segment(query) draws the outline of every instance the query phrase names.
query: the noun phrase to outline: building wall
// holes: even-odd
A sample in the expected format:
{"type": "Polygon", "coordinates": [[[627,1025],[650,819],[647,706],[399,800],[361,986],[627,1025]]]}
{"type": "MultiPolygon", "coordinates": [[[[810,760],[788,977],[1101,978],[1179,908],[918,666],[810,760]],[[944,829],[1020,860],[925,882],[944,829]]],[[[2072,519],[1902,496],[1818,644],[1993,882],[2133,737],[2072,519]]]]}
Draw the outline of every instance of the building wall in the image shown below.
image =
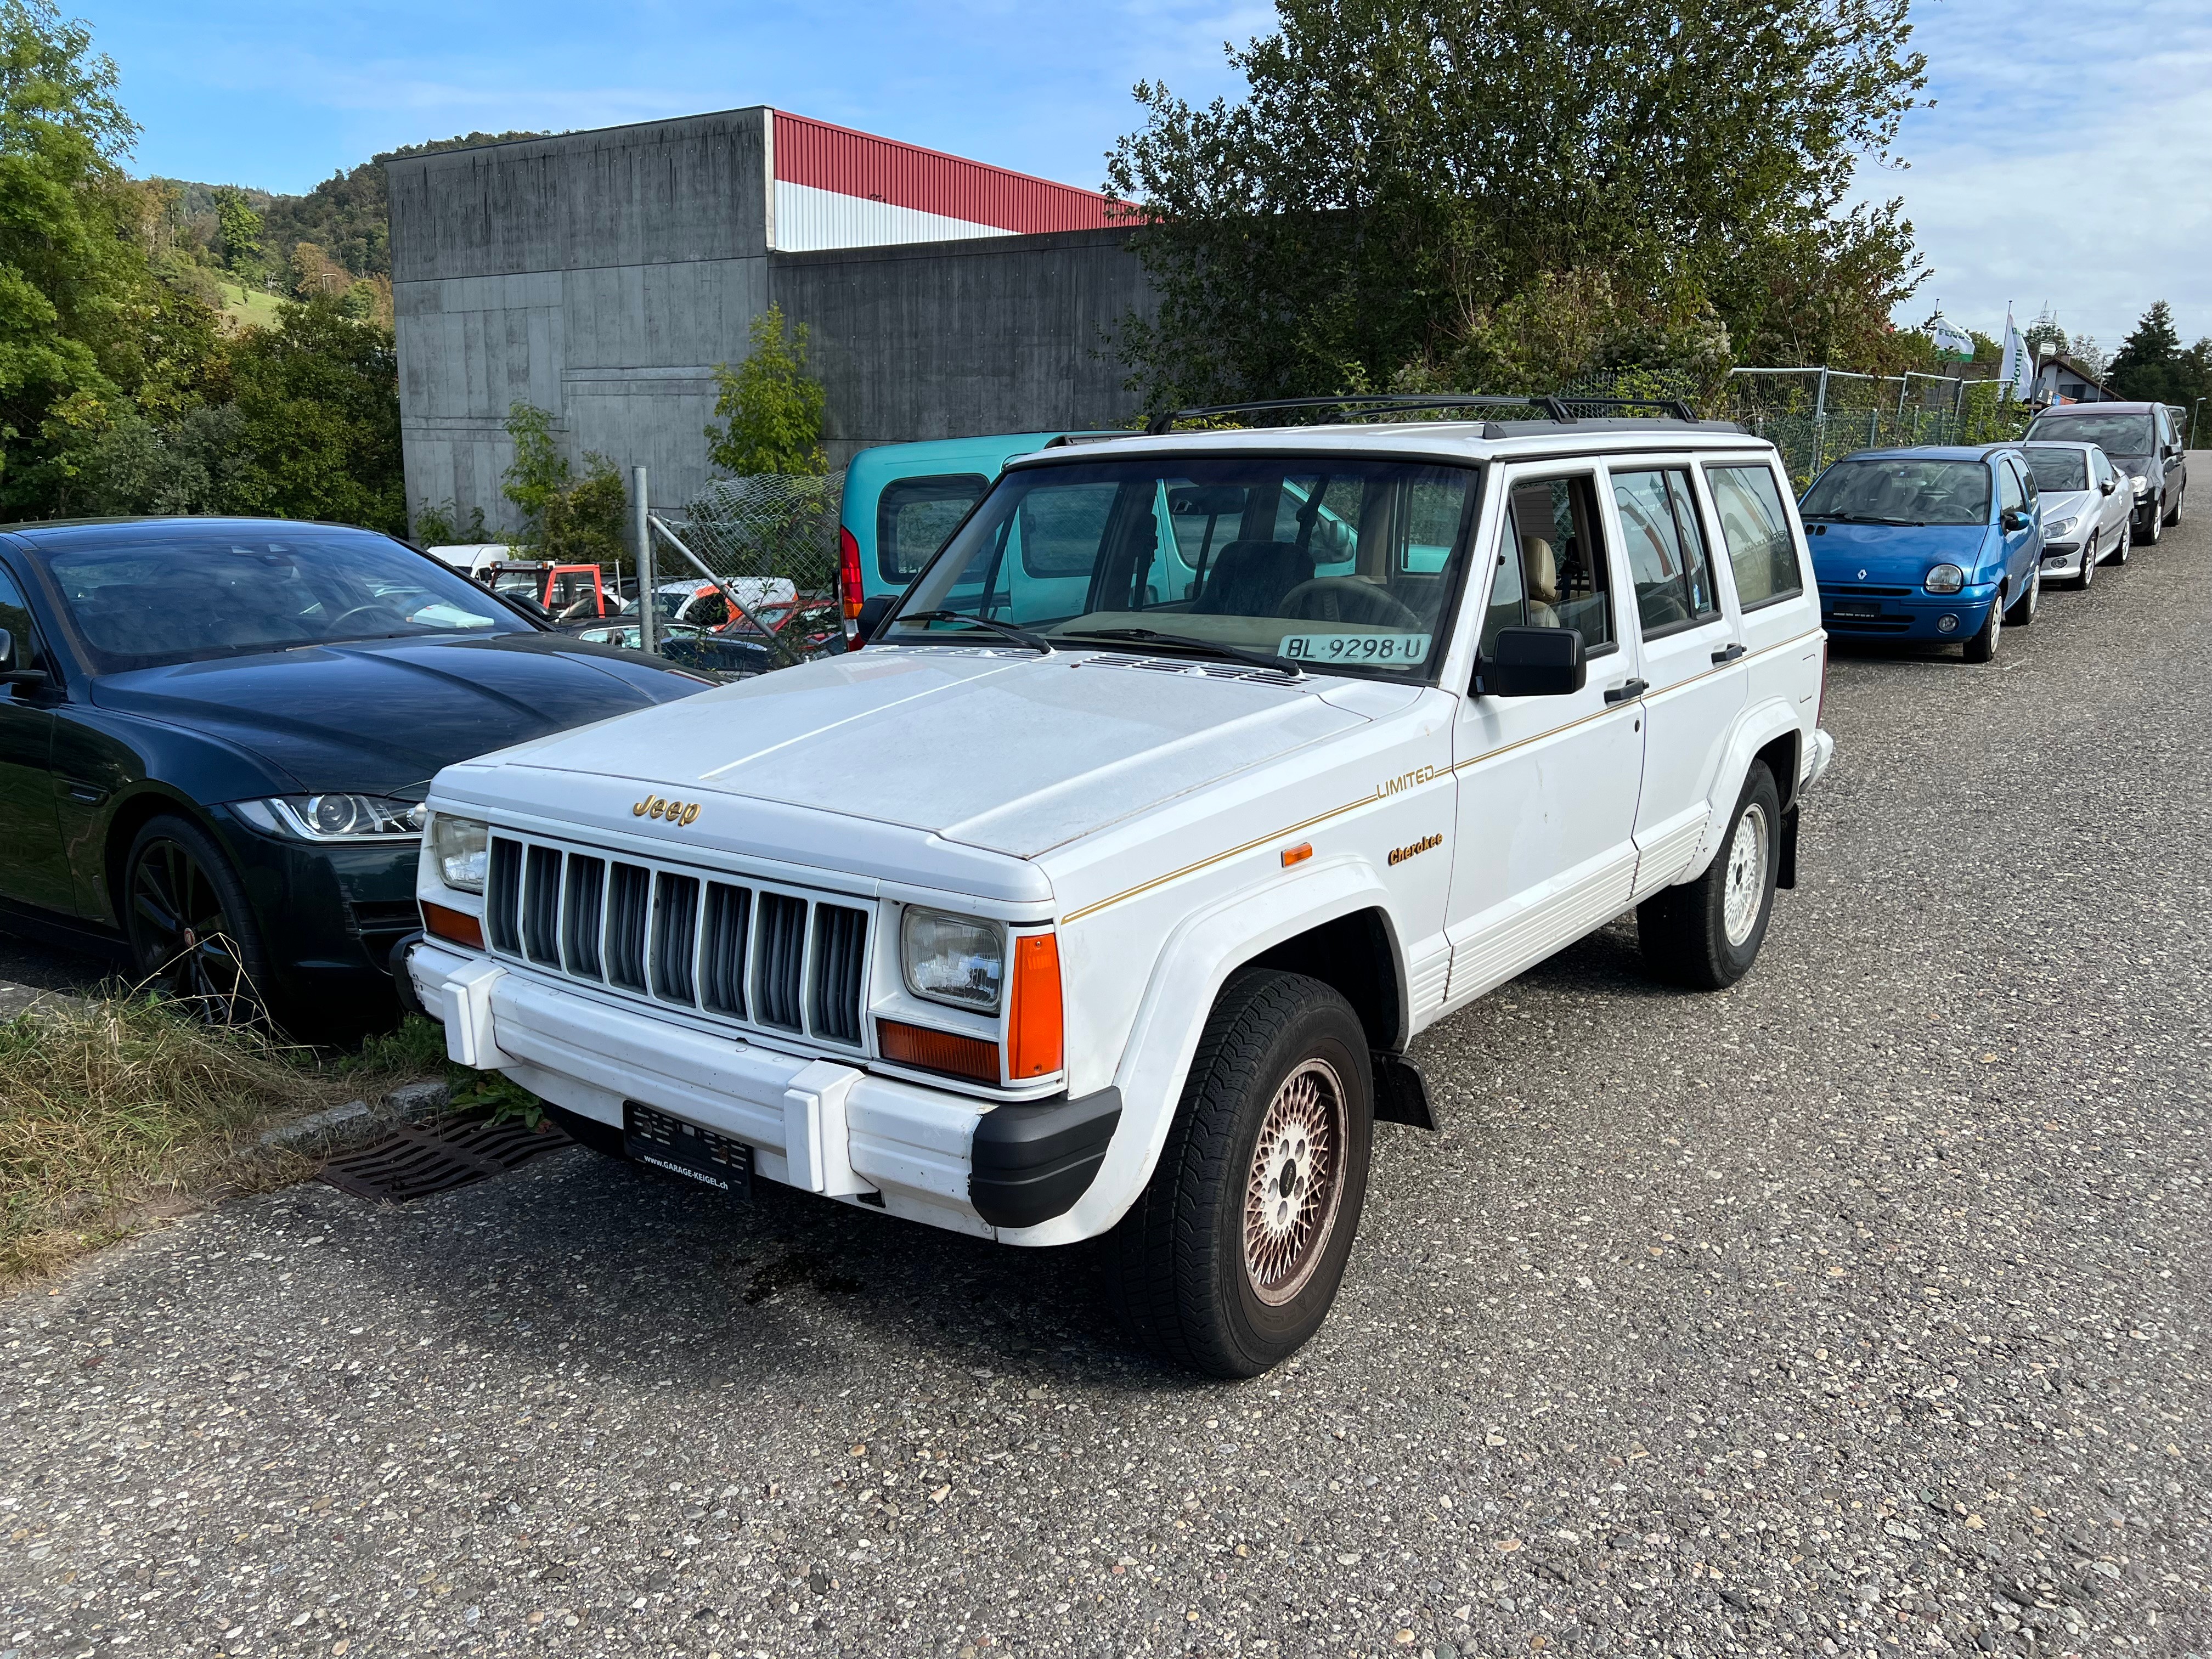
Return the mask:
{"type": "Polygon", "coordinates": [[[387,165],[408,502],[479,507],[495,531],[514,526],[499,484],[513,453],[502,424],[516,400],[548,410],[573,461],[598,451],[623,468],[647,465],[655,501],[680,503],[708,479],[704,430],[713,417],[714,364],[742,361],[752,319],[773,300],[813,331],[817,368],[828,391],[828,434],[833,465],[868,443],[1118,422],[1133,411],[1110,337],[1124,313],[1152,306],[1125,231],[1094,230],[800,253],[769,252],[769,111],[758,108],[402,159],[387,165]]]}

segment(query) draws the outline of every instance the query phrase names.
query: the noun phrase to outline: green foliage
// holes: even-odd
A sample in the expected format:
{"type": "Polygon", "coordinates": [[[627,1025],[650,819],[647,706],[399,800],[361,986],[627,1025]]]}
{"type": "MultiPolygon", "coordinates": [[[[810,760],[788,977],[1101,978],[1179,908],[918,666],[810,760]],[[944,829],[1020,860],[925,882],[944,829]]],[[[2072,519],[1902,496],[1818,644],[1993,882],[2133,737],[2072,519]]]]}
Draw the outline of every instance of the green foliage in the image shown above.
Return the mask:
{"type": "Polygon", "coordinates": [[[788,331],[781,307],[772,305],[751,322],[750,356],[735,369],[724,363],[714,368],[720,392],[714,411],[727,425],[706,428],[710,465],[733,477],[764,474],[819,475],[828,471],[821,439],[826,405],[824,388],[808,374],[810,331],[803,324],[788,331]]]}
{"type": "MultiPolygon", "coordinates": [[[[2212,338],[2202,338],[2185,350],[2169,304],[2159,300],[2148,308],[2112,361],[2108,371],[2109,383],[2126,398],[2161,401],[2184,409],[2185,423],[2199,398],[2212,397],[2212,338]]],[[[2200,436],[2208,422],[2199,419],[2200,436]]]]}
{"type": "Polygon", "coordinates": [[[246,331],[230,348],[230,368],[241,425],[242,459],[230,496],[230,510],[285,517],[334,520],[404,534],[405,524],[394,343],[390,331],[349,317],[337,299],[319,298],[283,305],[277,328],[246,331]]]}
{"type": "Polygon", "coordinates": [[[547,136],[538,132],[509,131],[496,133],[480,132],[399,148],[335,174],[304,196],[271,196],[262,210],[266,245],[288,249],[303,241],[315,244],[337,265],[357,278],[388,278],[391,273],[388,238],[388,209],[385,163],[399,157],[547,136]]]}
{"type": "Polygon", "coordinates": [[[1122,344],[1153,404],[1385,386],[1412,370],[1474,390],[1525,391],[1585,369],[1642,365],[1709,374],[1715,362],[1861,357],[1888,336],[1887,312],[1916,283],[1909,230],[1896,204],[1843,210],[1858,161],[1882,156],[1923,81],[1901,0],[1729,0],[1650,9],[1574,0],[1492,7],[1470,0],[1278,0],[1279,31],[1230,54],[1250,87],[1243,103],[1193,106],[1156,83],[1137,87],[1147,125],[1120,143],[1109,163],[1109,187],[1146,211],[1134,240],[1163,301],[1156,323],[1129,319],[1122,344]]]}
{"type": "Polygon", "coordinates": [[[2052,345],[2060,355],[2069,352],[2070,343],[2065,331],[2058,325],[2054,315],[2046,307],[2021,332],[2021,339],[2033,362],[2039,356],[2042,346],[2052,345]]]}
{"type": "Polygon", "coordinates": [[[596,563],[628,568],[632,558],[625,540],[627,490],[617,469],[607,457],[593,452],[585,454],[583,475],[577,477],[554,432],[550,413],[520,400],[512,405],[505,427],[514,446],[514,458],[503,476],[502,494],[523,513],[524,528],[511,542],[532,556],[557,562],[596,563]]]}
{"type": "Polygon", "coordinates": [[[482,507],[472,505],[464,513],[453,499],[434,504],[426,501],[418,504],[413,516],[412,539],[423,547],[486,544],[494,539],[486,524],[482,507]]]}
{"type": "Polygon", "coordinates": [[[257,285],[266,276],[262,241],[263,220],[236,188],[224,187],[216,191],[218,235],[223,264],[243,282],[257,285]]]}

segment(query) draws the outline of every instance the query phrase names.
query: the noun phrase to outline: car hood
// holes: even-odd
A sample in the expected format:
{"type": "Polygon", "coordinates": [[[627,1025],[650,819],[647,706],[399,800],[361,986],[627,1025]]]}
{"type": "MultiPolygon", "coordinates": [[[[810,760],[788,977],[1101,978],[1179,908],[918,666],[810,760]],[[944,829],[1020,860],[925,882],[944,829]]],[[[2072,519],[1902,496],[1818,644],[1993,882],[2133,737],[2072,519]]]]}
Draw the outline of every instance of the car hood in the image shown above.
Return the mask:
{"type": "Polygon", "coordinates": [[[443,767],[481,753],[690,695],[706,687],[633,653],[551,635],[513,635],[488,639],[379,641],[242,656],[131,672],[96,679],[90,695],[97,706],[207,734],[258,756],[305,791],[416,792],[443,767]]]}
{"type": "MultiPolygon", "coordinates": [[[[1026,859],[1243,770],[1366,724],[1367,716],[1331,701],[1333,691],[1355,682],[1253,680],[1218,665],[1182,660],[1144,668],[1117,654],[1059,652],[1049,657],[992,648],[878,648],[771,673],[601,727],[546,738],[492,759],[503,765],[634,780],[640,794],[695,799],[717,795],[820,810],[921,830],[963,845],[1026,859]]],[[[469,787],[475,799],[489,786],[479,777],[469,787]]]]}
{"type": "Polygon", "coordinates": [[[1917,527],[1828,523],[1824,532],[1808,537],[1818,579],[1824,585],[1918,585],[1929,569],[1940,563],[1954,563],[1971,573],[1978,562],[1989,526],[1933,526],[1917,527]]]}
{"type": "Polygon", "coordinates": [[[2105,498],[2095,491],[2073,491],[2057,492],[2046,490],[2041,494],[2040,501],[2043,520],[2047,525],[2059,519],[2078,516],[2093,509],[2105,498]]]}

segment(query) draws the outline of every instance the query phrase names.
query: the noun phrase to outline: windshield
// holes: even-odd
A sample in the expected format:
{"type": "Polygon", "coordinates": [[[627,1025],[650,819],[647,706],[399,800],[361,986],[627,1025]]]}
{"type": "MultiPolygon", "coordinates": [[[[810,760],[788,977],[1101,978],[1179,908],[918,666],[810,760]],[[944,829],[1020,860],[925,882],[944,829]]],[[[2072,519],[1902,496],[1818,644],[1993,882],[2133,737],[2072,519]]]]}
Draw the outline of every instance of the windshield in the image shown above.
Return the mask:
{"type": "Polygon", "coordinates": [[[2040,416],[2029,428],[2028,437],[2097,444],[2111,455],[2148,456],[2154,448],[2151,416],[2142,413],[2071,413],[2040,416]]]}
{"type": "Polygon", "coordinates": [[[2056,492],[2081,492],[2089,489],[2086,453],[2077,449],[2030,447],[2026,451],[2039,490],[2056,492]]]}
{"type": "Polygon", "coordinates": [[[94,672],[107,672],[302,646],[394,637],[532,633],[530,625],[465,577],[380,535],[319,526],[178,526],[149,525],[144,534],[52,550],[44,557],[66,616],[94,672]]]}
{"type": "Polygon", "coordinates": [[[1898,458],[1839,461],[1823,473],[1804,496],[1801,509],[1804,518],[1911,526],[1985,525],[1990,518],[1991,486],[1989,467],[1981,461],[1898,458]]]}
{"type": "Polygon", "coordinates": [[[1188,455],[1016,468],[1003,477],[920,578],[885,636],[889,642],[989,641],[985,631],[953,622],[907,622],[918,612],[945,611],[1026,630],[1066,646],[1295,661],[1310,669],[1426,680],[1442,655],[1480,473],[1468,467],[1358,459],[1194,458],[1188,455]]]}

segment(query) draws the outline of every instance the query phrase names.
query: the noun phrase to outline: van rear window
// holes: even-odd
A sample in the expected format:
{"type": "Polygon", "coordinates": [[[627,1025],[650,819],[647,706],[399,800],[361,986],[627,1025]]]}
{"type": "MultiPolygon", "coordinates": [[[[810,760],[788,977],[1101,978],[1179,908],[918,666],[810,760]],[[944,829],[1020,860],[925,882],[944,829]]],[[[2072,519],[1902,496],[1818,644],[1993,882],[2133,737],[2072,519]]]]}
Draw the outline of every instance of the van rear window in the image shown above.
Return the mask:
{"type": "Polygon", "coordinates": [[[903,586],[940,547],[988,488],[989,481],[981,475],[964,474],[901,479],[886,485],[879,496],[877,513],[878,565],[881,579],[903,586]]]}

